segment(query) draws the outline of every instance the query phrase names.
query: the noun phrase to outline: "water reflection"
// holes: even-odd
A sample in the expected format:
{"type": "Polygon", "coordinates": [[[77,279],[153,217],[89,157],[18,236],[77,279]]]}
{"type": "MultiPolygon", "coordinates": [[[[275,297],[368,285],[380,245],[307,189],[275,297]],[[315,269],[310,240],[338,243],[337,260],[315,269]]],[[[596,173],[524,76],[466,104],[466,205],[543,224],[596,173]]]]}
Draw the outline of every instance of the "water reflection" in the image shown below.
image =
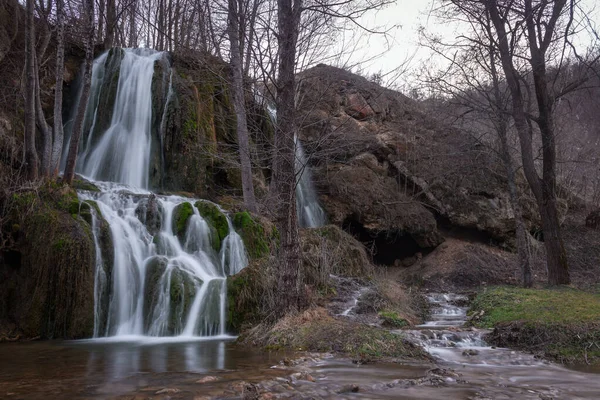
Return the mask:
{"type": "Polygon", "coordinates": [[[61,394],[59,398],[70,398],[103,396],[129,392],[154,382],[161,377],[190,376],[192,380],[197,379],[198,374],[213,374],[219,371],[266,368],[274,362],[270,354],[236,348],[231,341],[213,340],[207,341],[144,343],[146,342],[99,342],[95,341],[16,343],[0,343],[0,399],[5,390],[16,393],[17,398],[53,398],[52,394],[61,394]],[[42,387],[44,393],[37,393],[42,387]]]}
{"type": "Polygon", "coordinates": [[[222,341],[215,341],[211,342],[166,343],[158,344],[112,343],[111,344],[101,343],[69,344],[73,351],[87,350],[89,355],[86,367],[86,375],[95,377],[102,376],[107,381],[116,381],[126,377],[142,373],[156,373],[179,372],[205,373],[209,371],[225,369],[226,349],[226,343],[222,341]]]}

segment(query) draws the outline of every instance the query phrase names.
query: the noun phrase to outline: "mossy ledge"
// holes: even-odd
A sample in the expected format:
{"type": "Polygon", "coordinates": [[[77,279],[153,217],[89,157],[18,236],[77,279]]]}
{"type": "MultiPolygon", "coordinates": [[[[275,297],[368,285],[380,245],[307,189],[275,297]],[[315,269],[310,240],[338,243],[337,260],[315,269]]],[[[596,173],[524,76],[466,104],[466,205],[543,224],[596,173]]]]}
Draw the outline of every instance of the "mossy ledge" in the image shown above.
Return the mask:
{"type": "Polygon", "coordinates": [[[189,219],[194,213],[192,204],[188,202],[184,202],[176,206],[173,211],[172,218],[172,226],[173,234],[177,236],[182,242],[184,239],[188,225],[189,219]]]}
{"type": "Polygon", "coordinates": [[[286,349],[298,351],[335,352],[350,356],[359,363],[381,360],[430,360],[431,358],[422,348],[407,340],[400,334],[392,333],[386,329],[374,327],[344,319],[337,319],[329,315],[327,309],[315,307],[298,314],[287,316],[277,322],[274,326],[260,325],[251,331],[241,340],[262,345],[269,349],[286,349]]]}
{"type": "MultiPolygon", "coordinates": [[[[4,334],[24,338],[65,338],[70,339],[88,337],[93,334],[94,284],[95,249],[91,226],[80,214],[81,205],[74,190],[52,181],[34,191],[15,193],[10,200],[11,213],[10,217],[14,240],[12,248],[3,250],[3,254],[11,253],[10,262],[0,263],[0,325],[11,328],[4,334]]],[[[89,213],[89,207],[87,203],[83,208],[89,213]]]]}
{"type": "Polygon", "coordinates": [[[233,214],[232,221],[233,225],[237,233],[242,237],[247,253],[252,260],[258,259],[266,256],[271,253],[271,249],[277,241],[279,237],[279,233],[273,224],[269,221],[256,215],[252,215],[246,211],[233,214]]]}
{"type": "Polygon", "coordinates": [[[218,252],[220,251],[222,242],[229,233],[229,227],[227,218],[216,204],[204,200],[200,200],[195,203],[195,206],[204,220],[208,223],[211,228],[213,249],[218,252]]]}
{"type": "Polygon", "coordinates": [[[527,289],[512,287],[492,287],[477,295],[469,313],[475,326],[494,329],[487,339],[491,344],[503,347],[508,347],[531,352],[552,360],[568,364],[589,364],[600,365],[600,348],[595,344],[600,343],[600,294],[582,291],[566,287],[549,289],[527,289]]]}

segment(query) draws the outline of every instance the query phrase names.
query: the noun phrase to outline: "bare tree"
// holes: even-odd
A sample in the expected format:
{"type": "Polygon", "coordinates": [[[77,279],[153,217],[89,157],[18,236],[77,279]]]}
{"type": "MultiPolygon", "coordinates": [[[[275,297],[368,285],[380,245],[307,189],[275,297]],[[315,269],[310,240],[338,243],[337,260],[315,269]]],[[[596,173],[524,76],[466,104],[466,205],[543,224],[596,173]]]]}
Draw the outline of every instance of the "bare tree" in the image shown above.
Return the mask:
{"type": "Polygon", "coordinates": [[[78,106],[77,112],[75,117],[66,165],[64,173],[64,180],[67,184],[71,184],[73,180],[75,171],[75,167],[79,143],[83,128],[83,123],[87,106],[91,84],[91,80],[93,60],[93,47],[95,34],[94,13],[94,0],[84,0],[84,10],[86,23],[85,60],[83,70],[83,87],[78,106]]]}
{"type": "Polygon", "coordinates": [[[281,301],[278,312],[283,313],[299,309],[300,296],[298,285],[298,279],[300,267],[300,250],[298,234],[298,222],[296,210],[295,188],[296,184],[295,163],[295,146],[294,139],[296,127],[295,122],[296,109],[295,104],[295,80],[296,50],[302,6],[302,0],[277,0],[278,19],[277,24],[278,29],[277,38],[279,52],[278,63],[278,73],[276,107],[277,111],[277,121],[272,172],[271,197],[276,199],[274,204],[276,220],[280,235],[280,264],[278,276],[278,289],[281,301]]]}
{"type": "Polygon", "coordinates": [[[35,145],[36,127],[35,93],[36,87],[35,58],[36,49],[35,45],[34,4],[33,0],[27,0],[26,5],[26,13],[27,17],[26,24],[26,76],[25,99],[25,162],[27,166],[27,172],[29,180],[34,180],[38,178],[38,158],[35,145]]]}
{"type": "Polygon", "coordinates": [[[548,78],[546,73],[548,52],[552,43],[556,38],[559,20],[564,16],[567,0],[558,0],[554,2],[523,0],[521,9],[517,9],[515,4],[509,3],[505,5],[489,0],[483,3],[494,25],[500,58],[512,99],[512,113],[519,136],[524,173],[538,204],[544,235],[548,272],[548,283],[553,284],[569,284],[570,280],[566,253],[560,229],[556,191],[556,147],[553,120],[553,101],[548,89],[548,78]],[[520,34],[524,34],[528,49],[528,62],[531,68],[538,111],[538,116],[529,118],[523,98],[520,76],[515,65],[515,54],[510,41],[513,37],[512,43],[518,43],[520,34]],[[542,144],[542,177],[536,171],[532,139],[533,134],[532,123],[536,124],[540,133],[542,144]],[[526,27],[525,33],[513,29],[514,22],[522,24],[526,27]]]}
{"type": "Polygon", "coordinates": [[[57,17],[56,24],[56,47],[57,45],[56,59],[55,80],[56,78],[54,108],[54,118],[52,138],[52,146],[49,166],[48,166],[51,176],[57,176],[63,144],[64,134],[62,115],[64,64],[64,0],[56,0],[57,9],[56,10],[57,17]]]}
{"type": "MultiPolygon", "coordinates": [[[[449,41],[429,35],[425,31],[421,32],[424,40],[422,44],[439,56],[447,63],[447,67],[432,73],[426,73],[424,83],[434,92],[440,94],[444,108],[449,110],[452,123],[472,134],[478,143],[486,143],[484,136],[489,128],[499,143],[499,156],[505,171],[510,203],[514,213],[516,241],[523,286],[531,287],[533,283],[531,269],[532,262],[529,235],[523,216],[519,199],[520,195],[516,180],[516,171],[519,166],[515,164],[509,143],[510,115],[508,94],[498,69],[500,61],[494,47],[493,28],[488,13],[474,15],[467,13],[466,17],[471,22],[472,30],[471,35],[460,35],[457,39],[449,41]]],[[[445,20],[452,18],[465,18],[463,12],[456,16],[443,6],[439,11],[439,17],[445,20]]]]}
{"type": "Polygon", "coordinates": [[[229,5],[228,9],[229,15],[230,62],[233,73],[233,82],[234,104],[237,120],[237,135],[241,167],[242,185],[244,201],[246,208],[251,211],[256,212],[257,208],[253,184],[251,159],[250,156],[249,139],[244,92],[244,83],[242,54],[240,46],[240,41],[242,22],[242,0],[229,0],[229,5]]]}

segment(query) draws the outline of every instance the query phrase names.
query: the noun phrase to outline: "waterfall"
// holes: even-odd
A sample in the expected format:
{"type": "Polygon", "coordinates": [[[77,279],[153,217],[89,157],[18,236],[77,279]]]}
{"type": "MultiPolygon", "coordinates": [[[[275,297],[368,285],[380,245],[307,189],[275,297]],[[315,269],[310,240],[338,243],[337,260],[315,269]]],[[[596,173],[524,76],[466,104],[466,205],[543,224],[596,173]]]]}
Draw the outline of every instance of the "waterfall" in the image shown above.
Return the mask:
{"type": "Polygon", "coordinates": [[[313,228],[322,226],[326,224],[326,219],[324,210],[320,206],[316,192],[314,188],[311,171],[308,165],[306,156],[300,141],[295,136],[295,160],[296,174],[298,175],[296,187],[296,192],[297,212],[300,226],[313,228]]]}
{"type": "MultiPolygon", "coordinates": [[[[118,339],[173,336],[182,338],[215,337],[226,335],[226,278],[242,270],[248,262],[242,239],[235,231],[228,215],[215,204],[206,201],[178,196],[159,196],[147,190],[153,127],[153,101],[152,84],[156,61],[164,57],[164,53],[140,49],[116,49],[110,54],[105,53],[94,62],[90,100],[86,112],[86,122],[77,165],[78,172],[94,182],[100,191],[79,190],[78,194],[81,201],[87,202],[92,210],[92,230],[96,252],[94,300],[94,337],[112,337],[118,339]],[[203,214],[207,207],[226,221],[227,233],[223,238],[223,225],[220,232],[213,217],[203,214]],[[114,106],[108,107],[111,92],[114,96],[114,106]]],[[[162,136],[166,110],[159,107],[158,130],[162,136]]],[[[172,75],[169,70],[169,88],[163,103],[165,108],[173,95],[171,84],[172,75]]]]}
{"type": "MultiPolygon", "coordinates": [[[[115,69],[108,65],[109,57],[105,54],[97,59],[93,66],[91,94],[86,113],[86,127],[90,127],[89,132],[82,141],[78,155],[77,172],[94,180],[117,182],[140,188],[148,188],[148,183],[152,122],[152,84],[155,62],[163,57],[165,53],[146,49],[123,49],[121,62],[115,69]],[[102,96],[111,96],[112,85],[116,75],[118,78],[110,122],[106,130],[96,128],[106,113],[101,112],[102,96]]],[[[113,54],[113,59],[119,56],[113,54]]]]}
{"type": "MultiPolygon", "coordinates": [[[[297,178],[296,187],[296,205],[298,221],[301,227],[313,228],[322,226],[326,224],[326,215],[319,203],[317,194],[314,187],[311,171],[308,161],[301,143],[297,136],[294,136],[295,149],[295,169],[297,178]]],[[[276,109],[267,103],[267,110],[269,115],[274,123],[276,122],[276,109]]],[[[257,101],[267,102],[262,95],[256,94],[257,101]]]]}

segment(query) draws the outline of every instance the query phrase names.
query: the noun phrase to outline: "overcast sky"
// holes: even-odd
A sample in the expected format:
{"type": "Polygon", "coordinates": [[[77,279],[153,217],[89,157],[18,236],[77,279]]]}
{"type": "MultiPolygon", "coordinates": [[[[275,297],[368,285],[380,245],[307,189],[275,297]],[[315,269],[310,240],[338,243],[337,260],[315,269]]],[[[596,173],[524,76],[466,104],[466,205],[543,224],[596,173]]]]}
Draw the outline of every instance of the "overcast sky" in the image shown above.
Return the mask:
{"type": "MultiPolygon", "coordinates": [[[[396,4],[377,12],[373,12],[362,19],[361,23],[371,28],[379,26],[391,29],[386,37],[378,35],[361,34],[360,47],[352,59],[363,61],[361,67],[366,73],[387,72],[398,68],[406,60],[412,56],[410,66],[413,71],[425,62],[430,63],[436,63],[427,50],[418,46],[419,39],[418,28],[422,25],[429,31],[449,37],[455,37],[461,27],[446,21],[441,21],[436,17],[430,15],[432,2],[427,0],[397,0],[396,4]]],[[[590,11],[588,15],[596,25],[600,27],[600,3],[596,0],[581,0],[582,8],[590,11]]],[[[405,73],[403,77],[391,79],[399,79],[394,83],[399,83],[403,80],[411,80],[405,73]]]]}

